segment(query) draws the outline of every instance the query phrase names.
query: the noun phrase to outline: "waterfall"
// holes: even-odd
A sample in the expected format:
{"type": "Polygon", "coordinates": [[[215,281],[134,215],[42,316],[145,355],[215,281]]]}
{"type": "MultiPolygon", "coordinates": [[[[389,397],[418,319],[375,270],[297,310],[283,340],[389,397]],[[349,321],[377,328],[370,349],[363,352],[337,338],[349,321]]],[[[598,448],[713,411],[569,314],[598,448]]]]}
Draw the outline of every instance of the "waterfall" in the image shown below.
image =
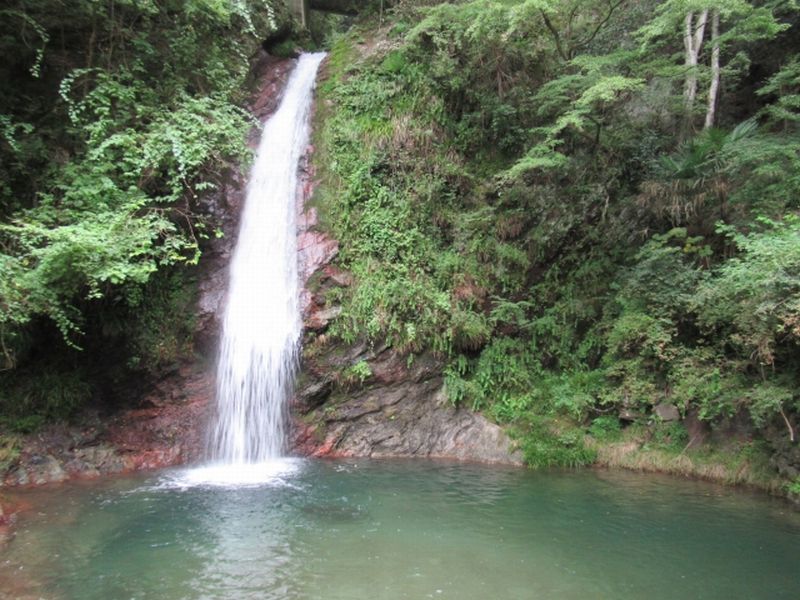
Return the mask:
{"type": "Polygon", "coordinates": [[[298,165],[308,143],[310,110],[317,69],[325,53],[302,54],[289,79],[279,108],[265,124],[248,184],[238,239],[230,267],[230,276],[217,373],[217,413],[210,440],[210,454],[213,461],[231,465],[255,464],[281,456],[284,448],[285,408],[293,386],[296,371],[301,330],[296,242],[296,199],[298,195],[298,165]]]}

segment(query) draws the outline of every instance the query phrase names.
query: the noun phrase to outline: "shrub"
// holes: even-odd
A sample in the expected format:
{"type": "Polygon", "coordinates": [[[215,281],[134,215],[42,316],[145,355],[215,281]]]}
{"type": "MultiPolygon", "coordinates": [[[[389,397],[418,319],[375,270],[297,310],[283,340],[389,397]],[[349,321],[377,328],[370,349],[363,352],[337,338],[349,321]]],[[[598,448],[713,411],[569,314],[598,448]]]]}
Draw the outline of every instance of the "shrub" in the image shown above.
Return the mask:
{"type": "Polygon", "coordinates": [[[523,434],[520,445],[527,465],[535,469],[557,467],[567,467],[572,468],[592,464],[596,459],[596,453],[593,449],[587,448],[583,442],[582,435],[579,431],[569,431],[559,432],[545,421],[536,419],[530,422],[528,430],[523,434]]]}
{"type": "Polygon", "coordinates": [[[614,416],[601,416],[594,419],[589,426],[589,432],[595,439],[606,441],[612,441],[619,438],[622,431],[620,422],[618,418],[614,416]]]}

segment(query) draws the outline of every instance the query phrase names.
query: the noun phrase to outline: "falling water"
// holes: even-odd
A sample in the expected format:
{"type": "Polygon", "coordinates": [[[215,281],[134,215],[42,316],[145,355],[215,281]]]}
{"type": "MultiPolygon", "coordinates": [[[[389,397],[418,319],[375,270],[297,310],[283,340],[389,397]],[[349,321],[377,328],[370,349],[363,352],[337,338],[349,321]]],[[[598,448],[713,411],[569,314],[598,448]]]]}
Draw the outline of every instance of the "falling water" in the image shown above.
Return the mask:
{"type": "Polygon", "coordinates": [[[230,268],[229,296],[225,313],[217,376],[217,421],[211,433],[210,450],[212,459],[221,463],[242,465],[258,463],[281,456],[284,441],[285,405],[292,388],[297,362],[301,324],[298,301],[299,296],[296,245],[296,198],[298,190],[298,164],[308,142],[310,109],[316,73],[325,53],[302,54],[287,84],[284,97],[278,109],[265,125],[249,181],[238,240],[230,268]]]}

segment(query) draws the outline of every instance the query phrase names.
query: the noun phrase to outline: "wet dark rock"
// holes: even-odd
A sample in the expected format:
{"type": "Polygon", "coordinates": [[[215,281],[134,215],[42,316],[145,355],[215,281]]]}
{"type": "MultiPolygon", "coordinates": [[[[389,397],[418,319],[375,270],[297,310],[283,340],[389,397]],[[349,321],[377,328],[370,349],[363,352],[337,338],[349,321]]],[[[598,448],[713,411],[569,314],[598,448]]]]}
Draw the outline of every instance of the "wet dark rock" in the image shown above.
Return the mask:
{"type": "MultiPolygon", "coordinates": [[[[251,72],[251,77],[255,80],[254,88],[255,92],[249,107],[250,112],[258,119],[263,122],[276,110],[281,98],[284,87],[290,73],[296,63],[295,59],[271,56],[266,50],[258,53],[251,72]]],[[[260,130],[253,130],[250,139],[256,144],[260,136],[260,130]]]]}
{"type": "Polygon", "coordinates": [[[738,445],[752,441],[755,430],[751,419],[744,411],[740,411],[731,417],[725,417],[714,422],[713,427],[710,432],[709,439],[710,443],[721,448],[738,445]]]}
{"type": "Polygon", "coordinates": [[[52,425],[25,439],[18,457],[3,479],[2,484],[7,486],[36,485],[59,482],[74,478],[92,478],[104,475],[183,464],[200,458],[204,450],[204,435],[210,404],[214,391],[213,378],[201,368],[193,370],[181,370],[173,377],[163,381],[141,400],[142,408],[127,409],[102,419],[90,416],[79,425],[52,425]]]}
{"type": "Polygon", "coordinates": [[[770,461],[773,467],[784,477],[791,480],[797,480],[800,476],[800,442],[791,440],[788,429],[781,423],[777,423],[770,426],[763,432],[773,451],[770,461]]]}
{"type": "Polygon", "coordinates": [[[301,412],[306,413],[315,408],[323,404],[330,396],[335,386],[334,380],[330,377],[313,380],[304,384],[302,382],[298,384],[295,395],[295,403],[301,412]]]}
{"type": "Polygon", "coordinates": [[[420,383],[407,382],[386,388],[382,386],[358,392],[333,405],[317,408],[314,414],[317,419],[298,429],[296,441],[299,448],[314,456],[385,457],[426,457],[449,458],[490,463],[522,464],[521,454],[514,450],[504,430],[481,415],[461,408],[455,408],[446,399],[441,380],[437,378],[420,383]]]}
{"type": "Polygon", "coordinates": [[[288,40],[290,40],[293,34],[293,30],[291,26],[284,23],[278,29],[270,34],[267,38],[262,41],[261,46],[264,51],[268,53],[274,50],[278,46],[288,40]]]}

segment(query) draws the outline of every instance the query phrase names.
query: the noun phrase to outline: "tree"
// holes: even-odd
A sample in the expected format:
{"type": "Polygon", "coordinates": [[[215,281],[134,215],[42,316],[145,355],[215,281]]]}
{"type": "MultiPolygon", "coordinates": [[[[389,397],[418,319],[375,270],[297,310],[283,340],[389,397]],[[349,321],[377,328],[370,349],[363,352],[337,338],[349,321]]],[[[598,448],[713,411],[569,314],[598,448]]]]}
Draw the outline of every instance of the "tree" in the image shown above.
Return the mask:
{"type": "MultiPolygon", "coordinates": [[[[638,31],[644,50],[650,51],[670,46],[678,30],[682,30],[684,50],[683,68],[679,73],[683,79],[684,137],[694,130],[697,102],[697,86],[700,78],[708,78],[708,88],[705,98],[705,112],[704,127],[709,128],[716,123],[716,107],[719,101],[720,83],[726,68],[721,64],[721,56],[736,51],[727,64],[733,68],[731,61],[735,56],[741,65],[748,61],[743,45],[759,40],[772,38],[789,26],[778,22],[770,6],[755,6],[745,0],[668,0],[657,8],[655,17],[638,31]],[[701,68],[709,14],[711,19],[710,38],[711,51],[707,58],[708,70],[701,68]]],[[[729,75],[735,74],[731,67],[729,75]]]]}
{"type": "Polygon", "coordinates": [[[685,124],[691,123],[697,89],[697,73],[698,59],[703,42],[708,13],[708,9],[704,9],[699,14],[695,25],[695,13],[691,11],[687,12],[684,21],[684,39],[686,75],[684,87],[684,102],[685,124]]]}
{"type": "Polygon", "coordinates": [[[720,58],[719,35],[719,21],[720,19],[719,10],[714,9],[712,15],[712,25],[711,42],[712,46],[711,63],[711,82],[709,88],[707,110],[704,125],[706,129],[714,125],[715,121],[716,109],[720,80],[720,58]]]}

